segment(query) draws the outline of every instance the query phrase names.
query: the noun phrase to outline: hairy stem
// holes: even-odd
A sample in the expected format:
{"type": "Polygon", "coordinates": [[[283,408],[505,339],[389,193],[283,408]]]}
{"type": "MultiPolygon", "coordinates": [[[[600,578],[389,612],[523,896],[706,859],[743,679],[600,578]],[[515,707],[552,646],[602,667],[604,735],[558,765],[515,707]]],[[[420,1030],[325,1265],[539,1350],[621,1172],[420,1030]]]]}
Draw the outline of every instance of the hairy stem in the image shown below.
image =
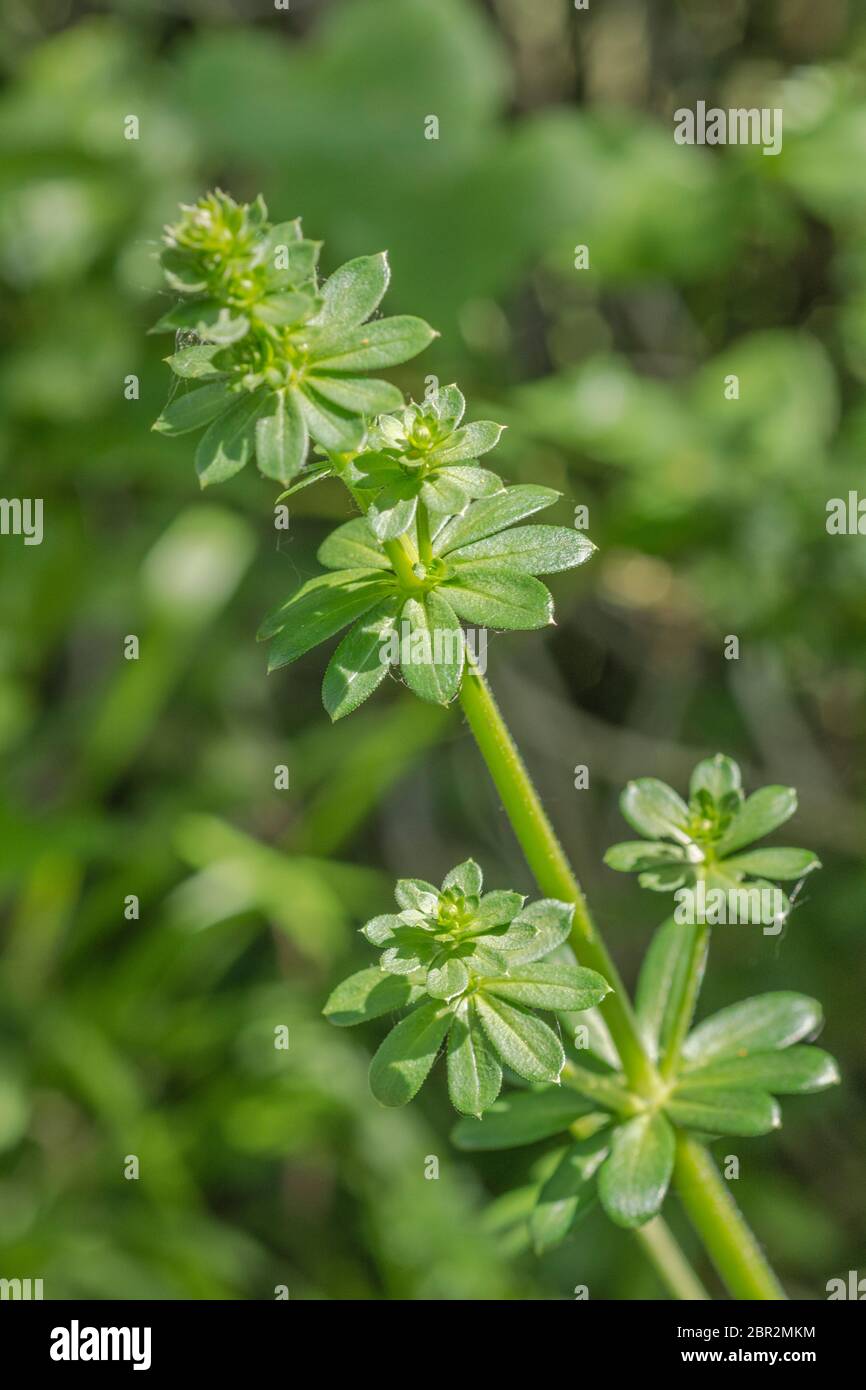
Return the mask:
{"type": "MultiPolygon", "coordinates": [[[[463,679],[460,696],[462,707],[529,866],[542,892],[575,904],[570,942],[578,960],[605,976],[614,991],[600,1005],[620,1057],[629,1086],[648,1101],[657,1103],[664,1095],[666,1086],[644,1048],[633,1009],[618,971],[596,929],[584,895],[542,805],[529,774],[484,677],[474,668],[463,679]]],[[[755,1238],[728,1193],[709,1155],[697,1143],[678,1133],[677,1184],[685,1209],[734,1297],[774,1299],[785,1297],[755,1238]]],[[[706,941],[697,933],[673,1042],[677,1057],[692,1015],[705,959],[706,941]]],[[[647,1240],[645,1227],[636,1233],[655,1262],[664,1261],[663,1277],[668,1287],[673,1287],[665,1247],[669,1241],[685,1264],[685,1259],[665,1226],[666,1241],[655,1230],[647,1240]]]]}
{"type": "Polygon", "coordinates": [[[700,1236],[715,1266],[734,1298],[754,1300],[783,1300],[785,1294],[751,1230],[745,1221],[707,1149],[684,1132],[678,1130],[675,1175],[677,1191],[693,1225],[700,1236]]]}
{"type": "Polygon", "coordinates": [[[708,1293],[688,1262],[666,1223],[658,1216],[633,1232],[655,1266],[663,1282],[673,1297],[685,1301],[705,1301],[709,1299],[708,1293]]]}
{"type": "Polygon", "coordinates": [[[614,990],[600,1005],[630,1085],[648,1098],[660,1093],[660,1080],[643,1046],[628,995],[614,963],[596,931],[584,895],[554,831],[484,676],[473,670],[465,676],[460,695],[462,706],[528,863],[542,893],[575,905],[570,943],[581,963],[601,973],[614,990]]]}

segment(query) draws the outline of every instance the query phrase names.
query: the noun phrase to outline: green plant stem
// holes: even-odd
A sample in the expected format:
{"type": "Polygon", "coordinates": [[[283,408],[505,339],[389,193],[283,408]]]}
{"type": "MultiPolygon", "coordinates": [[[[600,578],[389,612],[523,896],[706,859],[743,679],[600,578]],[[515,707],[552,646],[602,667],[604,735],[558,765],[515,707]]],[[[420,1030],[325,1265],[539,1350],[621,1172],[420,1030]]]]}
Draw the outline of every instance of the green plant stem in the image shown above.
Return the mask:
{"type": "Polygon", "coordinates": [[[752,1232],[746,1223],[707,1149],[684,1132],[678,1130],[675,1170],[675,1185],[686,1212],[702,1240],[718,1272],[735,1298],[754,1300],[783,1300],[786,1296],[752,1232]]]}
{"type": "Polygon", "coordinates": [[[677,1073],[683,1044],[691,1026],[705,969],[709,944],[709,927],[703,924],[690,925],[685,923],[681,929],[690,934],[687,951],[687,960],[684,981],[669,1039],[660,1066],[660,1072],[665,1081],[670,1081],[677,1073]]]}
{"type": "Polygon", "coordinates": [[[631,1086],[646,1098],[657,1097],[661,1088],[659,1077],[643,1046],[629,999],[616,967],[596,931],[584,894],[571,868],[484,676],[473,670],[464,677],[460,695],[462,707],[501,798],[532,873],[543,893],[575,905],[570,943],[581,963],[601,973],[613,989],[600,1006],[631,1086]]]}
{"type": "Polygon", "coordinates": [[[685,1301],[707,1301],[710,1296],[688,1262],[666,1223],[661,1217],[656,1217],[633,1232],[655,1266],[663,1282],[673,1297],[685,1301]]]}
{"type": "MultiPolygon", "coordinates": [[[[618,972],[592,921],[587,902],[543,807],[531,779],[483,675],[473,668],[464,676],[460,696],[462,707],[527,861],[542,892],[576,905],[570,941],[578,960],[603,974],[614,990],[599,1006],[604,1015],[631,1088],[653,1103],[665,1095],[665,1084],[644,1049],[634,1012],[618,972]]],[[[678,1133],[678,1149],[686,1156],[677,1162],[678,1188],[691,1220],[734,1296],[763,1299],[785,1297],[755,1238],[730,1197],[705,1149],[678,1133]]],[[[677,1030],[681,1042],[690,1021],[704,960],[697,935],[677,1030]]],[[[643,1241],[655,1260],[665,1257],[658,1236],[643,1241]]],[[[665,1263],[665,1282],[672,1287],[665,1263]]]]}
{"type": "Polygon", "coordinates": [[[561,1081],[587,1098],[599,1101],[605,1108],[625,1117],[631,1117],[640,1112],[641,1102],[610,1077],[589,1070],[567,1059],[561,1077],[561,1081]]]}

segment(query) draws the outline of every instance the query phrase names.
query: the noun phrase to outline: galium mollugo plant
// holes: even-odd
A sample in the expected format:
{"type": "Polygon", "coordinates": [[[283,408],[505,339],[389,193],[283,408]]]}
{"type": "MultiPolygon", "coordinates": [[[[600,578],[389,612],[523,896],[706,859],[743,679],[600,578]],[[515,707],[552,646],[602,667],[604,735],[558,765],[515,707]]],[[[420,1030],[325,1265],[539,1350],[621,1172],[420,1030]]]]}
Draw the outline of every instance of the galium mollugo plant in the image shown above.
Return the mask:
{"type": "Polygon", "coordinates": [[[602,1001],[610,988],[599,974],[571,963],[542,960],[569,937],[573,906],[547,899],[527,905],[523,894],[499,890],[482,894],[482,871],[471,859],[447,873],[440,890],[422,880],[399,880],[394,893],[400,912],[375,917],[361,929],[368,942],[382,950],[379,966],[349,976],[331,995],[323,1011],[335,1024],[350,1025],[409,1006],[412,1011],[390,1031],[370,1062],[370,1084],[373,1095],[385,1105],[401,1105],[412,1099],[425,1081],[442,1046],[446,1046],[448,1091],[456,1111],[479,1118],[498,1099],[505,1067],[527,1082],[557,1084],[566,1060],[559,1034],[538,1016],[538,1011],[585,1010],[602,1001]]]}
{"type": "MultiPolygon", "coordinates": [[[[463,1149],[506,1148],[559,1138],[527,1224],[537,1248],[563,1239],[597,1199],[614,1222],[634,1230],[671,1294],[682,1299],[708,1296],[659,1215],[672,1184],[719,1274],[734,1298],[784,1298],[780,1284],[720,1176],[706,1145],[718,1136],[766,1134],[781,1121],[777,1096],[820,1090],[839,1079],[832,1057],[809,1044],[821,1027],[821,1005],[804,995],[782,990],[738,1003],[692,1026],[711,939],[707,922],[667,918],[649,944],[632,1003],[482,671],[466,653],[463,624],[528,631],[553,621],[552,596],[538,577],[576,567],[591,557],[593,544],[571,528],[523,523],[558,497],[547,487],[506,485],[488,465],[501,428],[490,421],[466,421],[464,396],[452,384],[407,403],[398,387],[371,374],[410,360],[434,338],[434,330],[413,316],[375,317],[389,281],[385,255],[359,257],[320,279],[319,244],[304,237],[299,220],[271,225],[262,199],[244,206],[218,190],[185,209],[166,233],[162,267],[178,302],[155,327],[177,333],[176,350],[167,360],[179,384],[154,427],[170,435],[203,430],[194,460],[202,486],[227,480],[252,460],[287,496],[329,477],[340,482],[360,514],[334,530],[318,551],[323,573],[307,578],[266,618],[259,635],[270,643],[270,669],[284,666],[347,628],[325,670],[322,701],[334,720],[356,710],[397,664],[410,691],[439,705],[458,700],[543,898],[534,904],[506,889],[483,894],[480,869],[470,859],[451,871],[439,889],[421,879],[397,883],[397,912],[374,918],[363,930],[381,958],[339,985],[324,1006],[327,1018],[343,1026],[405,1013],[382,1041],[371,1062],[371,1088],[390,1106],[412,1100],[444,1050],[450,1096],[460,1116],[453,1138],[463,1149]]],[[[783,823],[796,809],[792,789],[771,787],[745,797],[737,764],[718,755],[695,768],[687,801],[655,778],[629,783],[621,805],[641,839],[612,847],[606,861],[657,893],[798,879],[819,866],[808,850],[747,848],[783,823]]]]}

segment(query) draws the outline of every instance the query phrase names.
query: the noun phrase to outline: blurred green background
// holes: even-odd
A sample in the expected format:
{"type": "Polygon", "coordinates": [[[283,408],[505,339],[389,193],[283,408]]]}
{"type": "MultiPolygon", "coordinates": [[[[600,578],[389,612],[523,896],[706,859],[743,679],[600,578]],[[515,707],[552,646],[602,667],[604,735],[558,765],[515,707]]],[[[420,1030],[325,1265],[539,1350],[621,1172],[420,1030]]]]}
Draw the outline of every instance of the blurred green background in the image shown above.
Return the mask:
{"type": "MultiPolygon", "coordinates": [[[[342,1034],[318,1016],[332,983],[370,960],[356,928],[389,902],[389,880],[406,872],[434,879],[472,852],[493,886],[532,887],[459,713],[421,705],[396,684],[333,730],[320,706],[321,653],[269,678],[253,636],[261,615],[315,567],[316,544],[348,507],[336,485],[299,494],[289,535],[273,530],[272,486],[250,473],[199,499],[188,443],[148,432],[169,391],[165,341],[145,334],[165,304],[154,253],[174,206],[217,183],[241,199],[263,191],[276,221],[302,214],[308,234],[326,239],[323,267],[388,247],[394,274],[386,308],[426,315],[443,338],[392,378],[419,397],[428,372],[462,384],[473,412],[508,422],[501,471],[561,488],[560,522],[586,504],[599,553],[579,576],[556,580],[557,629],[492,639],[489,672],[628,980],[666,903],[601,866],[604,848],[624,835],[616,794],[630,775],[655,774],[682,788],[696,758],[722,749],[743,761],[748,784],[795,783],[802,798],[792,840],[817,848],[826,868],[805,886],[782,940],[742,927],[717,928],[703,1011],[770,988],[801,988],[822,998],[845,1085],[824,1096],[788,1102],[779,1135],[717,1146],[742,1158],[737,1194],[793,1295],[823,1298],[826,1279],[866,1265],[863,997],[866,541],[825,533],[825,503],[862,485],[866,424],[866,15],[846,1],[594,0],[584,13],[559,0],[294,0],[286,13],[264,0],[7,0],[0,23],[0,334],[0,452],[4,495],[45,498],[44,544],[0,540],[0,736],[6,772],[0,804],[0,892],[5,919],[0,987],[0,1276],[43,1277],[46,1297],[273,1298],[443,1299],[567,1298],[583,1282],[594,1297],[662,1297],[634,1241],[596,1215],[542,1262],[528,1252],[521,1214],[546,1146],[474,1158],[453,1151],[442,1073],[408,1112],[384,1112],[367,1094],[365,1066],[383,1025],[342,1034]],[[784,149],[676,147],[672,111],[696,102],[784,108],[784,149]],[[140,661],[123,660],[126,635],[140,637],[140,661]],[[740,401],[724,399],[727,374],[740,375],[740,401]],[[740,637],[740,661],[723,659],[728,634],[740,637]],[[574,790],[574,767],[586,763],[590,790],[574,790]],[[276,765],[289,767],[290,790],[274,790],[276,765]],[[128,114],[139,116],[140,139],[122,138],[128,114]],[[426,1155],[439,1156],[439,1180],[424,1179],[426,1155]],[[289,1026],[289,1051],[272,1045],[279,1024],[289,1026]],[[439,117],[439,140],[424,139],[426,116],[439,117]],[[139,1156],[140,1179],[124,1178],[127,1155],[139,1156]],[[573,268],[579,244],[589,246],[590,269],[573,268]]],[[[666,1211],[715,1293],[718,1288],[671,1200],[666,1211]]]]}

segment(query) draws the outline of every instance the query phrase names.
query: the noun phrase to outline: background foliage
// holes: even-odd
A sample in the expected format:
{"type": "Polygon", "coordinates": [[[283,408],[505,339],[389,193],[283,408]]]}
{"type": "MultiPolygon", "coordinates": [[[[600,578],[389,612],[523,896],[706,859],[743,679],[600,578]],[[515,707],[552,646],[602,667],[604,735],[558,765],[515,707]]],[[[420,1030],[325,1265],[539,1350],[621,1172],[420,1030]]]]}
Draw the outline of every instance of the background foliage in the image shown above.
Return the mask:
{"type": "Polygon", "coordinates": [[[476,412],[510,424],[498,458],[509,479],[560,487],[559,522],[586,503],[599,553],[579,576],[554,579],[559,627],[493,639],[490,675],[629,980],[653,925],[653,897],[601,865],[604,849],[624,836],[615,795],[628,776],[656,775],[681,788],[696,758],[723,748],[743,762],[749,786],[788,781],[800,789],[797,839],[818,849],[826,869],[807,883],[782,940],[743,927],[717,928],[704,1011],[764,989],[802,989],[824,1000],[844,1086],[787,1111],[782,1132],[746,1145],[738,1194],[792,1293],[821,1298],[827,1278],[864,1265],[864,1044],[864,540],[826,535],[825,503],[860,485],[866,429],[866,193],[866,28],[846,3],[593,0],[588,12],[525,0],[299,0],[280,14],[263,0],[116,0],[109,4],[9,2],[0,21],[0,327],[3,494],[45,498],[45,543],[35,548],[7,536],[0,546],[0,735],[6,770],[0,808],[0,889],[6,920],[0,989],[0,1275],[45,1278],[46,1296],[270,1298],[279,1282],[296,1298],[549,1298],[588,1282],[593,1297],[662,1296],[630,1239],[594,1214],[570,1243],[538,1262],[527,1251],[524,1190],[549,1164],[544,1145],[476,1158],[452,1150],[442,1074],[409,1112],[384,1112],[366,1091],[366,1060],[388,1023],[345,1036],[319,1017],[331,984],[368,961],[357,928],[388,901],[388,881],[406,872],[432,879],[472,852],[492,885],[533,890],[458,712],[425,707],[393,682],[385,697],[332,730],[319,704],[320,654],[268,679],[252,636],[264,611],[313,567],[317,543],[347,508],[337,483],[298,494],[289,535],[272,530],[269,484],[247,472],[201,502],[188,442],[149,434],[169,390],[164,341],[144,334],[162,308],[156,239],[178,203],[217,183],[326,238],[323,268],[388,247],[394,272],[387,310],[425,315],[444,336],[391,378],[419,397],[428,372],[462,383],[476,412]],[[783,153],[674,146],[671,111],[696,102],[784,107],[783,153]],[[125,634],[141,636],[141,660],[123,661],[125,634]],[[740,374],[740,402],[724,400],[723,378],[740,374]],[[289,1025],[290,1052],[273,1050],[275,1025],[289,1025]],[[140,1156],[141,1180],[123,1180],[124,1157],[140,1156]],[[290,767],[291,791],[273,790],[277,763],[290,767]],[[121,138],[128,113],[140,116],[140,141],[121,138]],[[572,268],[577,243],[590,246],[590,270],[572,268]],[[722,658],[729,633],[741,638],[740,662],[722,658]],[[126,374],[140,376],[140,400],[123,399],[126,374]],[[422,138],[426,115],[439,116],[439,141],[422,138]],[[590,765],[590,790],[573,789],[579,763],[590,765]],[[140,896],[140,920],[124,919],[126,895],[140,896]],[[429,1154],[439,1156],[439,1181],[423,1178],[429,1154]]]}

